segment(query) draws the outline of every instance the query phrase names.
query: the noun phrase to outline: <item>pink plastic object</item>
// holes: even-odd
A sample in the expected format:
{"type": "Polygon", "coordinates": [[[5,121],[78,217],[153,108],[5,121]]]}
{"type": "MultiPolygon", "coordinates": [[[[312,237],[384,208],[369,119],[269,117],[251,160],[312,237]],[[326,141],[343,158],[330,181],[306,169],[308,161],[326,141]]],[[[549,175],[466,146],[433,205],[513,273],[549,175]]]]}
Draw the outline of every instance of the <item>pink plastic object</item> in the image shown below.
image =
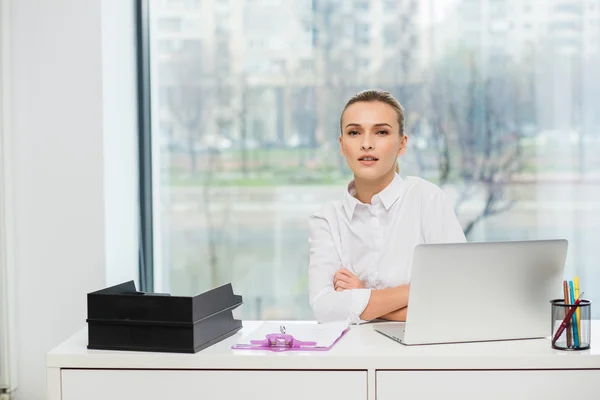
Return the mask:
{"type": "Polygon", "coordinates": [[[317,347],[316,342],[296,340],[292,335],[276,333],[272,334],[268,334],[264,340],[251,340],[249,344],[237,344],[232,346],[232,349],[263,350],[275,351],[276,352],[292,350],[313,351],[325,351],[333,347],[348,330],[347,328],[334,343],[329,347],[317,347]]]}

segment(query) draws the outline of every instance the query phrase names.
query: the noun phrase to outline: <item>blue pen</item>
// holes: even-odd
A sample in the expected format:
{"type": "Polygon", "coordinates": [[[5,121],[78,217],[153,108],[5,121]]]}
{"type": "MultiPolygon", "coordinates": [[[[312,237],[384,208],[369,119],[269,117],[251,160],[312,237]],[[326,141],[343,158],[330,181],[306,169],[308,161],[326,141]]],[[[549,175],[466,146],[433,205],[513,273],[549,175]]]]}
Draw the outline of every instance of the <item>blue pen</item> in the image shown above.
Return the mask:
{"type": "MultiPolygon", "coordinates": [[[[577,327],[577,322],[576,315],[574,312],[572,319],[573,335],[574,345],[577,349],[579,346],[579,335],[577,327]]],[[[575,303],[574,290],[573,281],[569,281],[570,303],[573,304],[575,303]]]]}

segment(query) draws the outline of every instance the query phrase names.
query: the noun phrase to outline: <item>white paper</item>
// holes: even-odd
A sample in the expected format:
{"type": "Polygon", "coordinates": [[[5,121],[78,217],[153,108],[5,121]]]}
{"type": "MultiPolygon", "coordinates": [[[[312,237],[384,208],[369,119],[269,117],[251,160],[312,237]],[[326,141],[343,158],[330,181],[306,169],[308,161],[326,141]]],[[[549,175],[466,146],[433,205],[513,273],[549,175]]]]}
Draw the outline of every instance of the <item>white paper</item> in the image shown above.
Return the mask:
{"type": "Polygon", "coordinates": [[[237,344],[250,344],[250,340],[265,340],[267,334],[279,334],[282,324],[285,328],[285,333],[293,336],[295,340],[299,340],[305,342],[316,342],[316,347],[331,347],[334,343],[349,326],[348,321],[336,321],[322,324],[310,323],[296,323],[264,322],[255,330],[243,336],[237,344]]]}

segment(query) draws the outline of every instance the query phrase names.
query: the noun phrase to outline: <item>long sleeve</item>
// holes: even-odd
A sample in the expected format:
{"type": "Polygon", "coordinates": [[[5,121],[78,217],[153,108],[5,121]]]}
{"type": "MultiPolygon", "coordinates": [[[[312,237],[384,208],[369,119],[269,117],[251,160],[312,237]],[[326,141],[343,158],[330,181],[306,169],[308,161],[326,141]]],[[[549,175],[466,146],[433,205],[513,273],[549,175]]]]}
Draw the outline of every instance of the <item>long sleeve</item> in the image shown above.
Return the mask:
{"type": "Polygon", "coordinates": [[[438,188],[424,206],[422,219],[423,227],[422,225],[425,243],[461,243],[467,241],[464,232],[452,207],[441,189],[438,188]]]}
{"type": "Polygon", "coordinates": [[[339,320],[347,320],[351,323],[359,324],[366,321],[361,320],[360,316],[366,307],[370,298],[371,289],[356,289],[337,292],[333,286],[333,277],[336,271],[342,267],[340,256],[336,249],[330,225],[322,213],[316,213],[309,218],[310,234],[309,244],[310,248],[310,255],[308,276],[309,280],[309,292],[310,304],[316,319],[321,323],[339,320]]]}

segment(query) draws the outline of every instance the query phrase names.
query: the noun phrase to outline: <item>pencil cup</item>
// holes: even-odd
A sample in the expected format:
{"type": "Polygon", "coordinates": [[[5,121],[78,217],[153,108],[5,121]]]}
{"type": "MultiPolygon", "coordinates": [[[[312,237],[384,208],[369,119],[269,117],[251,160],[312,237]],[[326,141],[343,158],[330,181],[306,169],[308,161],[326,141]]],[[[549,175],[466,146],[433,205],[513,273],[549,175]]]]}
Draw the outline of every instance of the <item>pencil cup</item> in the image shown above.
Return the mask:
{"type": "Polygon", "coordinates": [[[552,313],[552,319],[551,323],[552,329],[552,347],[561,350],[585,350],[590,348],[591,326],[591,301],[582,299],[578,305],[565,304],[564,299],[556,299],[551,301],[552,313]],[[575,309],[572,316],[565,320],[571,310],[575,309]],[[557,333],[560,336],[556,337],[557,333]]]}

